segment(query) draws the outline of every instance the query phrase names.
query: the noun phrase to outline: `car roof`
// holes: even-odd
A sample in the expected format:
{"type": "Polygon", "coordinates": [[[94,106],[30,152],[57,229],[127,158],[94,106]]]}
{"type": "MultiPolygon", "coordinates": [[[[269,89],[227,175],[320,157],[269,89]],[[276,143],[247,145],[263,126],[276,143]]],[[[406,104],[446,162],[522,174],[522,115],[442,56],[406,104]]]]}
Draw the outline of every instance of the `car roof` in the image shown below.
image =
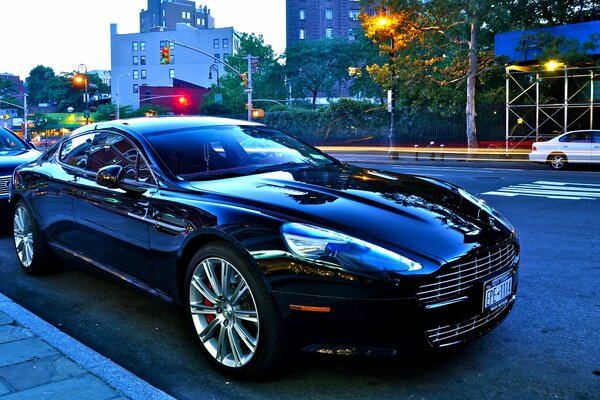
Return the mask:
{"type": "Polygon", "coordinates": [[[99,123],[93,126],[97,129],[119,128],[125,130],[133,130],[142,135],[164,131],[176,130],[190,128],[216,126],[239,125],[248,126],[264,126],[264,124],[242,120],[226,118],[203,116],[154,116],[152,117],[143,117],[117,120],[99,123]]]}

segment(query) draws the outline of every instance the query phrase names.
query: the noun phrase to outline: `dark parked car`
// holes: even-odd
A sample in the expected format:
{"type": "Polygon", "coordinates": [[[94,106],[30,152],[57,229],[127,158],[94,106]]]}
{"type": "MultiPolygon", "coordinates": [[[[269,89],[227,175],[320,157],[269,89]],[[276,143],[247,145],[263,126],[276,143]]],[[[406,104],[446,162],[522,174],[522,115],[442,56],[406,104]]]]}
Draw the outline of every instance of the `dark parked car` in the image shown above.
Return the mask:
{"type": "Polygon", "coordinates": [[[20,165],[28,162],[39,157],[41,153],[32,145],[20,138],[17,134],[6,128],[0,127],[0,219],[4,222],[12,218],[12,210],[8,207],[10,191],[10,182],[15,168],[20,165]]]}
{"type": "Polygon", "coordinates": [[[77,129],[35,161],[16,170],[13,181],[14,233],[17,256],[26,273],[42,273],[52,266],[49,256],[54,254],[88,263],[165,299],[182,304],[201,349],[217,368],[237,377],[256,378],[273,371],[285,361],[284,350],[299,349],[320,353],[389,354],[419,345],[436,348],[460,344],[489,331],[505,318],[515,302],[520,247],[513,227],[500,214],[475,197],[452,184],[429,178],[365,169],[343,163],[294,138],[262,124],[234,120],[202,117],[158,117],[99,123],[77,129]]]}

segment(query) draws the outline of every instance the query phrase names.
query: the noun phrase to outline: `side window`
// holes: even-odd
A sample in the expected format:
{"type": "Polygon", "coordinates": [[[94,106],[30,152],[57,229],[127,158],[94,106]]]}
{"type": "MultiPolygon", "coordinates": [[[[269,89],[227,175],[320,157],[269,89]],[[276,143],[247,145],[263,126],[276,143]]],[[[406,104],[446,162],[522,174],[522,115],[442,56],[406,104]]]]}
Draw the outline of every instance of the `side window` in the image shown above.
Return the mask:
{"type": "Polygon", "coordinates": [[[143,181],[148,182],[151,178],[151,174],[148,166],[135,145],[124,136],[110,132],[100,132],[96,134],[91,146],[90,157],[87,170],[96,173],[102,168],[109,165],[119,165],[123,167],[125,172],[125,179],[137,181],[143,181]]]}
{"type": "Polygon", "coordinates": [[[59,155],[60,161],[68,165],[80,168],[86,168],[87,166],[94,135],[92,132],[74,137],[64,142],[61,147],[59,155]]]}
{"type": "Polygon", "coordinates": [[[581,143],[590,142],[591,138],[590,136],[590,132],[586,131],[581,131],[583,132],[575,132],[568,135],[565,141],[568,142],[572,142],[581,143]]]}
{"type": "Polygon", "coordinates": [[[600,131],[594,131],[593,134],[593,142],[596,143],[600,143],[600,131]]]}

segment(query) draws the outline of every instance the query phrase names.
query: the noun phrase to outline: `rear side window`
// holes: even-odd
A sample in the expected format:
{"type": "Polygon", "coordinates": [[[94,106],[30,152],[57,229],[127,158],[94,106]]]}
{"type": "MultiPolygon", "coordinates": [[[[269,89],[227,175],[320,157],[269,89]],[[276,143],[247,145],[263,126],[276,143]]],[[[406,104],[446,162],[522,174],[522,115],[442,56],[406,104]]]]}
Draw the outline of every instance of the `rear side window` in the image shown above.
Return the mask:
{"type": "Polygon", "coordinates": [[[594,131],[593,134],[593,142],[596,143],[600,143],[600,131],[594,131]]]}
{"type": "Polygon", "coordinates": [[[68,165],[80,168],[86,168],[90,152],[92,141],[94,137],[94,133],[89,133],[87,134],[79,135],[63,142],[60,150],[59,157],[60,161],[68,165]]]}
{"type": "Polygon", "coordinates": [[[583,143],[590,142],[591,140],[591,132],[587,131],[582,131],[580,132],[574,132],[565,136],[558,141],[563,142],[568,142],[583,143]]]}

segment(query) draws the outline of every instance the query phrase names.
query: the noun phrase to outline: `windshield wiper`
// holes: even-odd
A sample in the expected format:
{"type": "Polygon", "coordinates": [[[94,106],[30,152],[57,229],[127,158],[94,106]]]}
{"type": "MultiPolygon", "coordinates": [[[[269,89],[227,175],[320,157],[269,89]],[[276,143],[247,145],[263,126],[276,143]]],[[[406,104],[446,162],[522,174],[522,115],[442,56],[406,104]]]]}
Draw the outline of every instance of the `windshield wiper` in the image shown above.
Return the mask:
{"type": "Polygon", "coordinates": [[[248,174],[248,171],[221,171],[218,170],[214,171],[203,172],[195,173],[178,175],[185,180],[190,181],[206,180],[215,179],[234,177],[246,175],[248,174]]]}
{"type": "Polygon", "coordinates": [[[316,163],[291,161],[292,162],[287,162],[279,164],[268,165],[263,167],[256,168],[254,171],[256,173],[274,171],[281,169],[295,168],[300,167],[310,167],[319,166],[316,163]]]}

